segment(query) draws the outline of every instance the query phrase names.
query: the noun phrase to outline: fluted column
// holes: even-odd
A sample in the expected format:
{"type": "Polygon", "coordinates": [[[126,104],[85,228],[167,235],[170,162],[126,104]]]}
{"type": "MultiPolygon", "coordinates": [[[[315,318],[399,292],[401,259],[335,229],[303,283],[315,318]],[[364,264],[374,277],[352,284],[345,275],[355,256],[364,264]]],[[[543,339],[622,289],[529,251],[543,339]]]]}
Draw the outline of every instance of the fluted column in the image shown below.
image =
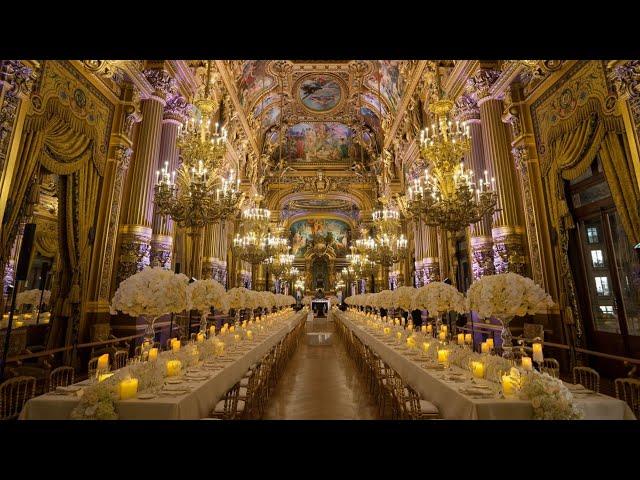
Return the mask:
{"type": "Polygon", "coordinates": [[[414,221],[414,234],[415,262],[416,282],[416,286],[419,287],[423,285],[423,269],[422,265],[423,251],[423,245],[422,234],[423,226],[422,221],[414,221]]]}
{"type": "Polygon", "coordinates": [[[118,283],[150,264],[150,246],[152,234],[153,204],[153,198],[162,129],[163,112],[167,97],[175,90],[175,83],[168,73],[161,70],[148,70],[144,73],[155,91],[146,99],[142,100],[142,120],[132,168],[130,193],[127,207],[124,211],[123,221],[119,231],[120,237],[118,283]]]}
{"type": "Polygon", "coordinates": [[[492,235],[494,246],[494,263],[497,274],[512,271],[520,274],[523,270],[524,247],[522,213],[522,207],[516,174],[511,154],[511,149],[506,127],[502,121],[503,106],[502,101],[494,98],[489,94],[490,87],[499,76],[498,72],[491,70],[481,70],[469,81],[475,91],[475,97],[479,106],[484,155],[490,177],[495,178],[496,188],[498,196],[497,209],[493,217],[492,235]]]}
{"type": "MultiPolygon", "coordinates": [[[[469,128],[471,139],[471,149],[465,159],[467,165],[474,173],[474,177],[476,182],[484,178],[484,171],[487,170],[484,154],[482,130],[480,119],[480,113],[477,103],[468,95],[462,95],[455,104],[459,113],[458,119],[466,122],[469,128]]],[[[474,279],[480,278],[484,275],[495,274],[492,231],[491,230],[491,215],[486,215],[481,221],[470,225],[470,243],[472,270],[474,279]]]]}
{"type": "MultiPolygon", "coordinates": [[[[166,167],[169,172],[175,171],[178,167],[179,155],[177,143],[179,126],[184,123],[191,107],[181,95],[174,95],[168,99],[163,115],[160,145],[156,171],[166,167]]],[[[154,206],[150,259],[150,265],[169,269],[173,266],[171,257],[175,234],[175,229],[172,219],[168,216],[156,214],[154,206]]]]}
{"type": "Polygon", "coordinates": [[[204,236],[204,241],[202,265],[202,272],[201,279],[212,279],[215,277],[216,263],[217,237],[219,226],[218,224],[210,224],[205,227],[204,236]]]}
{"type": "Polygon", "coordinates": [[[425,285],[434,281],[440,281],[440,262],[438,244],[438,228],[436,227],[424,225],[422,229],[423,235],[423,254],[424,256],[422,261],[423,273],[423,282],[425,285]]]}

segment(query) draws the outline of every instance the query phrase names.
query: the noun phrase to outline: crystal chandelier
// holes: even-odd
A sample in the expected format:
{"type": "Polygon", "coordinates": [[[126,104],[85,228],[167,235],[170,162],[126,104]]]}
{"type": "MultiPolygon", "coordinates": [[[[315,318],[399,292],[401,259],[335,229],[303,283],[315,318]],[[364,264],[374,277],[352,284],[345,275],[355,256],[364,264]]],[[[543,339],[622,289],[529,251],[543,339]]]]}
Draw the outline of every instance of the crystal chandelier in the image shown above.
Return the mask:
{"type": "Polygon", "coordinates": [[[270,270],[276,277],[280,277],[291,268],[294,260],[294,254],[282,253],[280,254],[271,256],[266,259],[264,263],[268,265],[270,270]]]}
{"type": "Polygon", "coordinates": [[[350,267],[354,273],[357,278],[365,278],[372,274],[375,264],[368,256],[367,254],[359,253],[355,253],[360,250],[358,246],[351,246],[351,254],[347,254],[346,257],[350,264],[350,267]]]}
{"type": "Polygon", "coordinates": [[[373,219],[377,229],[378,233],[374,239],[369,235],[355,241],[356,248],[361,255],[365,255],[375,263],[382,265],[385,269],[389,267],[405,258],[407,254],[408,241],[404,235],[400,233],[400,213],[395,209],[385,207],[380,210],[373,212],[373,219]]]}
{"type": "Polygon", "coordinates": [[[238,232],[233,241],[233,252],[241,259],[248,262],[253,265],[257,265],[263,262],[268,258],[277,255],[287,253],[289,246],[286,238],[271,233],[269,224],[271,213],[268,209],[261,208],[258,206],[246,208],[242,213],[242,222],[245,233],[242,237],[238,232]]]}
{"type": "MultiPolygon", "coordinates": [[[[423,220],[428,226],[439,226],[451,232],[456,232],[471,224],[478,222],[486,215],[492,214],[495,210],[497,198],[494,179],[489,180],[487,171],[484,172],[484,179],[480,179],[477,185],[474,180],[474,172],[465,168],[463,158],[470,150],[470,138],[468,126],[459,122],[452,122],[449,117],[454,103],[446,98],[440,98],[429,107],[436,121],[420,133],[420,145],[422,156],[431,166],[431,173],[425,168],[424,177],[415,178],[408,189],[407,210],[412,218],[423,220]]],[[[441,89],[439,75],[435,75],[438,93],[441,89]]]]}

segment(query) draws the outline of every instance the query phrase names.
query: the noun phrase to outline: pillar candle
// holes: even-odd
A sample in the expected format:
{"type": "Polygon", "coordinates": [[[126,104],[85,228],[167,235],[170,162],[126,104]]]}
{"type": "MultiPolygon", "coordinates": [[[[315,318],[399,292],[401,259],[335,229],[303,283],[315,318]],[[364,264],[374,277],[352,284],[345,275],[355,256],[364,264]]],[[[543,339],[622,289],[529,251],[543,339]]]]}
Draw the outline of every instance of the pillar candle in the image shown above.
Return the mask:
{"type": "Polygon", "coordinates": [[[441,331],[438,336],[439,340],[441,341],[445,341],[446,339],[446,333],[445,331],[441,331]]]}
{"type": "Polygon", "coordinates": [[[156,361],[158,356],[158,348],[151,348],[149,351],[148,356],[148,360],[151,361],[156,361]]]}
{"type": "Polygon", "coordinates": [[[493,349],[494,347],[494,342],[493,338],[488,338],[486,341],[486,342],[489,346],[490,349],[493,349]]]}
{"type": "Polygon", "coordinates": [[[101,382],[114,375],[114,373],[102,373],[104,374],[99,374],[98,378],[98,382],[101,382]]]}
{"type": "Polygon", "coordinates": [[[523,369],[527,371],[532,371],[532,358],[527,356],[521,358],[521,360],[523,369]]]}
{"type": "Polygon", "coordinates": [[[471,345],[473,342],[472,338],[472,334],[468,333],[466,334],[464,339],[466,344],[467,344],[471,345]]]}
{"type": "Polygon", "coordinates": [[[450,351],[445,349],[442,349],[438,350],[437,355],[438,362],[442,364],[446,364],[448,360],[449,352],[450,351]]]}
{"type": "Polygon", "coordinates": [[[22,321],[16,321],[15,323],[15,327],[17,328],[21,328],[20,327],[24,326],[24,322],[22,321]]]}
{"type": "Polygon", "coordinates": [[[387,336],[390,334],[390,330],[391,331],[389,327],[385,327],[383,330],[384,335],[387,336]]]}
{"type": "Polygon", "coordinates": [[[253,332],[250,330],[248,330],[246,334],[248,340],[252,340],[253,338],[253,332]]]}
{"type": "Polygon", "coordinates": [[[431,324],[430,324],[428,325],[427,326],[427,330],[426,328],[427,333],[432,334],[433,330],[433,328],[431,324]]]}
{"type": "Polygon", "coordinates": [[[231,333],[235,331],[235,326],[231,326],[230,328],[229,326],[229,332],[231,332],[231,333]]]}
{"type": "Polygon", "coordinates": [[[446,325],[441,325],[441,331],[445,333],[445,335],[448,331],[448,326],[446,325]]]}
{"type": "Polygon", "coordinates": [[[138,387],[138,379],[134,378],[129,378],[121,381],[119,385],[119,391],[120,399],[124,400],[135,397],[137,393],[138,387]]]}
{"type": "Polygon", "coordinates": [[[172,350],[172,351],[176,352],[180,350],[181,346],[181,341],[177,339],[174,339],[171,344],[172,350]]]}
{"type": "Polygon", "coordinates": [[[215,326],[211,326],[209,329],[209,336],[211,337],[215,336],[215,332],[216,328],[215,326]]]}
{"type": "Polygon", "coordinates": [[[170,360],[166,362],[167,376],[175,376],[179,375],[181,368],[181,362],[178,360],[170,360]]]}
{"type": "Polygon", "coordinates": [[[532,344],[533,352],[533,360],[537,362],[538,363],[542,363],[544,356],[543,358],[542,344],[540,343],[534,343],[532,344]]]}
{"type": "Polygon", "coordinates": [[[515,386],[510,376],[508,375],[503,375],[501,381],[503,393],[505,397],[513,395],[515,392],[515,386]]]}
{"type": "Polygon", "coordinates": [[[488,353],[490,352],[490,348],[487,342],[482,342],[481,347],[481,353],[488,353]]]}
{"type": "Polygon", "coordinates": [[[430,347],[430,343],[428,342],[423,342],[422,345],[423,350],[425,353],[428,352],[428,351],[430,347]]]}
{"type": "Polygon", "coordinates": [[[233,336],[235,342],[239,342],[240,340],[240,335],[238,334],[234,334],[234,338],[233,336]]]}
{"type": "Polygon", "coordinates": [[[457,336],[457,341],[458,345],[464,345],[465,341],[464,337],[464,333],[459,333],[457,336]]]}
{"type": "Polygon", "coordinates": [[[198,333],[196,339],[198,343],[200,343],[204,342],[205,338],[205,337],[204,333],[198,333]]]}
{"type": "Polygon", "coordinates": [[[109,361],[109,354],[103,354],[98,358],[97,367],[98,370],[106,370],[108,369],[109,361]]]}
{"type": "Polygon", "coordinates": [[[484,378],[485,372],[485,368],[483,363],[478,361],[472,361],[471,365],[472,367],[472,373],[475,378],[484,378]]]}
{"type": "Polygon", "coordinates": [[[422,327],[421,325],[421,332],[423,333],[427,333],[427,328],[424,324],[422,327]]]}

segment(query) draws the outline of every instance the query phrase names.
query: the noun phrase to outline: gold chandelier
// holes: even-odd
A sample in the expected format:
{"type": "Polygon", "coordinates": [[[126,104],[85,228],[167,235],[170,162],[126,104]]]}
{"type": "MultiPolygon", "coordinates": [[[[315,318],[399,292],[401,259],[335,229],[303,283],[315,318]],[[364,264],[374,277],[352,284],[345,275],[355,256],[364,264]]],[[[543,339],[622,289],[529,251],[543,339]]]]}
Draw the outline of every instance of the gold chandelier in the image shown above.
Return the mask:
{"type": "MultiPolygon", "coordinates": [[[[288,272],[292,267],[294,259],[294,255],[286,253],[282,253],[270,256],[263,262],[269,266],[269,268],[276,277],[280,277],[284,274],[288,272]]],[[[288,251],[288,245],[287,248],[288,251]]]]}
{"type": "MultiPolygon", "coordinates": [[[[494,179],[489,180],[487,172],[484,172],[484,179],[480,179],[477,186],[474,180],[474,172],[465,168],[463,158],[469,151],[471,146],[468,126],[459,122],[454,122],[449,118],[454,102],[445,98],[441,98],[430,106],[435,122],[420,133],[420,145],[422,156],[431,166],[431,173],[425,168],[424,177],[415,178],[408,189],[407,210],[412,218],[423,220],[428,226],[439,226],[451,232],[456,232],[471,224],[478,222],[487,214],[492,214],[495,210],[497,198],[494,179]]],[[[441,90],[439,75],[436,73],[436,85],[439,95],[441,90]]]]}
{"type": "Polygon", "coordinates": [[[407,253],[408,242],[404,234],[400,233],[400,215],[397,209],[384,207],[381,209],[373,212],[373,220],[377,230],[377,235],[375,237],[368,236],[367,232],[363,230],[363,237],[355,241],[356,249],[360,255],[364,255],[373,262],[387,268],[400,261],[406,257],[407,253]]]}
{"type": "Polygon", "coordinates": [[[245,233],[242,237],[238,232],[233,241],[233,252],[241,259],[253,265],[257,265],[263,262],[268,258],[273,256],[287,253],[289,248],[288,239],[278,235],[273,235],[270,230],[270,220],[271,212],[267,209],[256,206],[247,208],[242,213],[242,222],[245,233]]]}
{"type": "MultiPolygon", "coordinates": [[[[375,264],[368,256],[367,254],[361,253],[356,253],[362,248],[356,245],[357,246],[351,246],[351,253],[346,255],[346,257],[350,264],[350,267],[357,278],[365,278],[372,274],[375,264]]],[[[355,242],[358,243],[359,239],[355,242]]]]}

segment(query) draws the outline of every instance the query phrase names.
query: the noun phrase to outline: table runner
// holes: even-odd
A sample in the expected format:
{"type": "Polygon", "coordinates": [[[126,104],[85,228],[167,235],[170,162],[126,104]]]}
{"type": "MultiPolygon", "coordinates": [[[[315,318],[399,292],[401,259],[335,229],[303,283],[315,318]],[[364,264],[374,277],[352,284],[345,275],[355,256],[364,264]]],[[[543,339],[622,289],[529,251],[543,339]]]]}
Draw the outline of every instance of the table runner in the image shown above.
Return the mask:
{"type": "MultiPolygon", "coordinates": [[[[234,361],[215,373],[209,378],[200,382],[193,382],[192,390],[180,396],[173,397],[157,396],[149,400],[133,399],[116,402],[119,419],[148,419],[159,420],[200,419],[208,416],[211,410],[230,388],[243,377],[249,366],[263,358],[284,336],[295,328],[305,316],[305,312],[296,312],[282,327],[234,361]]],[[[80,401],[80,397],[45,394],[27,401],[21,413],[20,419],[33,420],[55,420],[70,419],[70,414],[80,401]]]]}
{"type": "MultiPolygon", "coordinates": [[[[488,398],[484,399],[472,398],[458,391],[462,383],[448,382],[438,377],[445,372],[425,370],[420,364],[375,337],[351,320],[345,312],[332,311],[360,340],[371,348],[410,385],[419,393],[421,397],[432,402],[439,408],[441,416],[446,419],[486,419],[517,420],[533,418],[533,408],[530,401],[517,399],[488,398]]],[[[576,403],[584,410],[586,419],[632,420],[636,418],[626,402],[601,394],[576,399],[576,403]]],[[[449,372],[469,374],[467,371],[455,366],[451,366],[449,372]]]]}

